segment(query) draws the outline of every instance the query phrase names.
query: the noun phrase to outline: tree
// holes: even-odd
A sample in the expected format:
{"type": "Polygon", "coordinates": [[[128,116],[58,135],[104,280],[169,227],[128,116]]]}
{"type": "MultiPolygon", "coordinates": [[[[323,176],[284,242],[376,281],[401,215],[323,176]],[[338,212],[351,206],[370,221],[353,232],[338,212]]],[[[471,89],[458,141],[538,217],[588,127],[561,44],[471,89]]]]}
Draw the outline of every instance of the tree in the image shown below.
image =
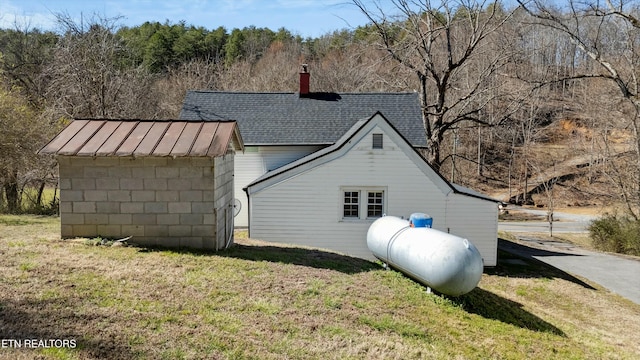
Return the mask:
{"type": "Polygon", "coordinates": [[[243,55],[242,46],[245,40],[245,36],[243,32],[239,29],[233,29],[225,45],[225,64],[230,65],[237,61],[241,59],[243,55]]]}
{"type": "Polygon", "coordinates": [[[215,89],[219,83],[218,78],[220,73],[224,70],[222,64],[214,63],[197,59],[183,63],[179,66],[169,68],[165,75],[154,82],[154,88],[158,89],[157,93],[160,94],[157,103],[157,114],[158,118],[166,118],[171,119],[178,118],[180,113],[186,92],[192,90],[215,89]]]}
{"type": "Polygon", "coordinates": [[[640,44],[640,16],[636,2],[621,0],[614,3],[610,0],[599,2],[581,2],[569,0],[566,6],[559,9],[539,0],[528,1],[518,0],[520,5],[543,26],[553,30],[569,39],[592,66],[584,66],[579,73],[575,74],[570,78],[593,79],[604,79],[616,87],[622,103],[615,104],[618,109],[624,109],[627,125],[632,131],[631,143],[633,154],[621,168],[619,163],[608,175],[612,178],[611,185],[615,186],[621,199],[626,206],[627,213],[636,220],[640,219],[640,80],[640,54],[637,50],[640,44]]]}
{"type": "Polygon", "coordinates": [[[157,110],[152,84],[153,79],[142,66],[133,66],[131,60],[131,53],[125,42],[114,31],[119,18],[105,19],[95,16],[86,22],[76,23],[68,15],[58,14],[58,20],[61,27],[65,30],[54,51],[54,58],[46,70],[47,74],[51,79],[47,93],[49,102],[47,111],[51,119],[92,118],[155,118],[157,110]]]}
{"type": "Polygon", "coordinates": [[[52,56],[52,51],[58,39],[54,33],[50,32],[42,32],[37,29],[30,29],[26,27],[20,27],[16,25],[15,29],[0,30],[0,47],[3,59],[2,63],[2,70],[6,80],[12,85],[14,85],[24,93],[28,101],[37,107],[44,101],[45,92],[47,78],[43,76],[43,70],[51,60],[52,56]]]}
{"type": "Polygon", "coordinates": [[[36,156],[36,152],[49,136],[48,126],[43,126],[27,101],[21,94],[19,89],[14,87],[6,88],[4,78],[0,87],[0,155],[0,185],[0,205],[2,205],[2,189],[6,200],[6,210],[11,213],[19,212],[21,208],[20,194],[21,186],[20,180],[31,168],[36,156]]]}
{"type": "Polygon", "coordinates": [[[163,71],[168,65],[173,65],[175,56],[174,49],[174,44],[178,38],[177,34],[173,31],[172,27],[167,24],[159,28],[148,40],[145,47],[143,64],[144,64],[146,68],[155,73],[163,71]]]}
{"type": "Polygon", "coordinates": [[[208,33],[205,38],[205,46],[208,50],[207,56],[204,60],[217,63],[223,61],[225,56],[224,49],[228,36],[227,30],[221,26],[212,31],[208,33]]]}
{"type": "MultiPolygon", "coordinates": [[[[14,29],[0,30],[0,116],[0,211],[8,211],[14,213],[26,210],[43,210],[42,195],[47,179],[51,179],[51,172],[53,163],[51,159],[37,157],[35,152],[43,144],[56,128],[39,115],[46,102],[46,91],[49,78],[44,70],[52,59],[52,53],[58,38],[56,34],[16,25],[14,29]],[[38,193],[29,205],[23,201],[25,186],[36,186],[38,193]],[[23,208],[26,204],[30,208],[23,208]]],[[[53,206],[48,210],[56,210],[53,206]]]]}
{"type": "MultiPolygon", "coordinates": [[[[443,163],[442,146],[446,134],[465,121],[483,125],[494,125],[481,113],[485,107],[499,98],[500,93],[491,79],[498,76],[498,72],[509,60],[508,54],[490,47],[491,37],[498,32],[511,14],[504,11],[500,2],[468,0],[446,0],[435,3],[429,1],[393,0],[394,10],[399,12],[399,16],[389,15],[391,11],[384,10],[379,2],[373,2],[375,10],[371,10],[364,0],[352,0],[373,25],[372,30],[377,34],[381,48],[385,50],[391,59],[412,72],[416,76],[422,105],[423,119],[428,146],[428,161],[438,170],[443,163]]],[[[507,112],[493,121],[497,123],[510,116],[507,112]]]]}
{"type": "Polygon", "coordinates": [[[283,39],[294,40],[293,36],[289,34],[282,28],[276,33],[267,28],[257,28],[253,25],[242,29],[233,29],[226,42],[224,50],[225,52],[225,63],[228,67],[238,61],[245,60],[251,63],[255,62],[265,54],[272,42],[277,41],[283,42],[283,39]]]}

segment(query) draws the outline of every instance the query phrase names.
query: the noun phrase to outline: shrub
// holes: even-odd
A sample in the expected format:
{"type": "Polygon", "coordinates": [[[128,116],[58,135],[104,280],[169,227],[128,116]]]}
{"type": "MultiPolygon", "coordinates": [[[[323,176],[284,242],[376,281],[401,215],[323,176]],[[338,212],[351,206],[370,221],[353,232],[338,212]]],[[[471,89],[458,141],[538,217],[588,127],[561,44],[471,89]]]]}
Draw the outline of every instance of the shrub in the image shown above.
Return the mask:
{"type": "Polygon", "coordinates": [[[6,201],[3,197],[4,195],[0,188],[0,214],[5,214],[9,213],[18,214],[28,214],[53,216],[59,214],[59,193],[52,188],[45,188],[40,197],[36,188],[30,187],[26,187],[18,192],[19,202],[16,208],[10,209],[6,201]]]}
{"type": "Polygon", "coordinates": [[[630,255],[640,256],[640,221],[629,217],[619,217],[615,215],[607,214],[602,217],[592,222],[589,227],[589,231],[592,244],[596,249],[630,255]]]}

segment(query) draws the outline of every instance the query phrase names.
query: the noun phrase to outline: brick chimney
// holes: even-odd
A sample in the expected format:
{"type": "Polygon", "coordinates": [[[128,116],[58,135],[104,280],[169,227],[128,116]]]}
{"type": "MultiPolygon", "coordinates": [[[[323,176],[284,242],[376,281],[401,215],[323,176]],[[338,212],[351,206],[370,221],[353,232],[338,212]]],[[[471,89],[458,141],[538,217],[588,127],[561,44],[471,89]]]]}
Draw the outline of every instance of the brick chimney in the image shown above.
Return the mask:
{"type": "Polygon", "coordinates": [[[310,74],[308,71],[308,65],[306,64],[302,64],[302,69],[300,73],[300,87],[299,91],[300,97],[304,97],[308,95],[309,94],[310,80],[310,74]]]}

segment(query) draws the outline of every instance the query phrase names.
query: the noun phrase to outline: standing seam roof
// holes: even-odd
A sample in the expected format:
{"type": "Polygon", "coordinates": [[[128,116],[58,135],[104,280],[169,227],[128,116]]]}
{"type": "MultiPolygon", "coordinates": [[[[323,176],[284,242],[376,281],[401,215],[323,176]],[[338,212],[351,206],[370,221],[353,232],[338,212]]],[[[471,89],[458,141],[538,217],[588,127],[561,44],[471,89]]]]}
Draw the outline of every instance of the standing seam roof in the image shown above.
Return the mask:
{"type": "Polygon", "coordinates": [[[237,131],[236,121],[156,121],[134,120],[80,120],[73,121],[66,127],[53,139],[38,152],[42,154],[48,154],[78,156],[161,156],[182,157],[186,156],[201,157],[207,156],[212,157],[225,155],[234,135],[242,148],[242,142],[237,131]]]}

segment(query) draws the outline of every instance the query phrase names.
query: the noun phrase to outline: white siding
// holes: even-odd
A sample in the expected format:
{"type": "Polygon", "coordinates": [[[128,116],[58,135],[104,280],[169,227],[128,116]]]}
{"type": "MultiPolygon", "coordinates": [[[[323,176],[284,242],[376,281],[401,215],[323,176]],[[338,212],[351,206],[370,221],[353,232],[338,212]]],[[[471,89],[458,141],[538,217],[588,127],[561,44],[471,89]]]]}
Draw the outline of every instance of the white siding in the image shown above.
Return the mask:
{"type": "Polygon", "coordinates": [[[234,220],[235,227],[248,227],[248,215],[247,196],[243,189],[245,187],[254,180],[269,171],[296,160],[316,151],[324,146],[246,146],[244,153],[238,152],[235,157],[234,197],[241,202],[241,210],[234,220]]]}
{"type": "Polygon", "coordinates": [[[247,146],[244,153],[237,153],[235,157],[234,166],[234,198],[240,202],[241,206],[240,212],[234,219],[234,227],[248,227],[248,216],[247,197],[243,189],[245,187],[252,181],[260,176],[265,172],[262,160],[262,156],[258,151],[258,147],[251,147],[247,146]]]}
{"type": "Polygon", "coordinates": [[[461,237],[466,238],[476,246],[482,255],[485,266],[496,266],[497,262],[497,234],[498,204],[468,196],[451,193],[448,198],[447,207],[446,226],[450,228],[450,232],[461,237]]]}
{"type": "Polygon", "coordinates": [[[386,187],[385,201],[387,214],[407,217],[414,212],[425,212],[434,217],[434,227],[446,231],[445,210],[446,195],[415,163],[401,147],[379,126],[359,134],[352,141],[355,145],[343,156],[273,185],[252,195],[251,237],[259,239],[284,242],[330,249],[358,257],[373,258],[366,245],[366,233],[373,220],[342,220],[342,187],[386,187]],[[384,132],[384,150],[372,150],[371,134],[384,132]]]}
{"type": "Polygon", "coordinates": [[[366,245],[366,233],[373,220],[343,220],[343,191],[375,189],[385,189],[385,213],[406,218],[413,212],[422,212],[431,215],[434,221],[433,228],[467,238],[477,246],[483,257],[486,266],[496,266],[497,238],[497,204],[492,202],[456,193],[413,150],[384,120],[374,118],[351,138],[333,151],[300,163],[296,167],[251,186],[251,203],[250,236],[259,239],[328,249],[354,256],[371,259],[372,255],[366,245]],[[383,133],[383,149],[372,149],[372,133],[383,133]]]}

